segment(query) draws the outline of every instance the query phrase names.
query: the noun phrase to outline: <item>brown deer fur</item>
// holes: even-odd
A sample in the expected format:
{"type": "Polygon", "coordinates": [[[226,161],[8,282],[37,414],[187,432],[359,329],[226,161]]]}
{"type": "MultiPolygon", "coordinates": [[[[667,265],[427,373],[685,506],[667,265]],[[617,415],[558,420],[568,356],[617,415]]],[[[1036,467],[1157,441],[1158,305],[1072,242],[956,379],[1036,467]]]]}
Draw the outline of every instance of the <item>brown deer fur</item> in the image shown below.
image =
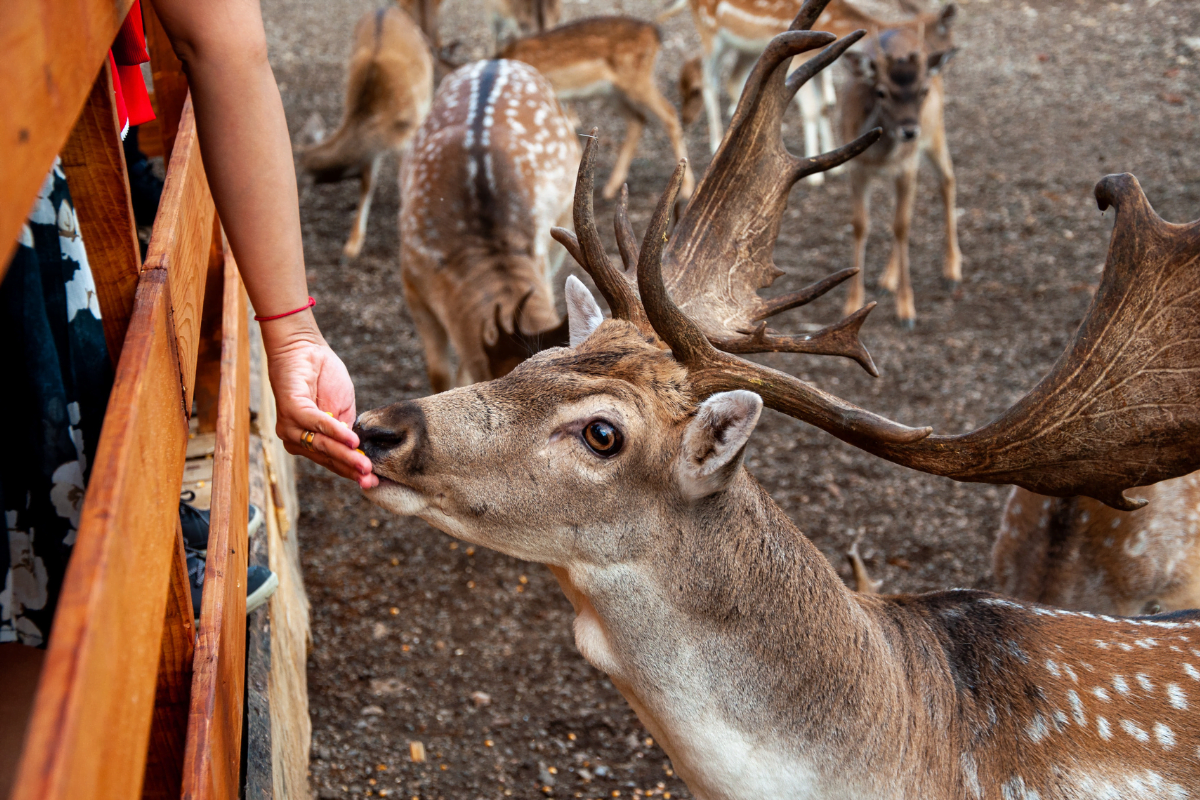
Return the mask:
{"type": "Polygon", "coordinates": [[[502,335],[501,327],[521,308],[516,330],[546,330],[558,322],[549,275],[549,230],[569,208],[579,154],[579,145],[547,81],[528,65],[506,59],[469,63],[446,78],[439,89],[429,116],[417,135],[401,173],[401,267],[405,297],[424,346],[430,383],[435,393],[451,388],[450,346],[458,356],[458,386],[495,377],[504,371],[490,361],[487,348],[502,335]]]}
{"type": "MultiPolygon", "coordinates": [[[[677,159],[687,158],[687,154],[681,126],[674,108],[658,89],[654,77],[655,66],[661,45],[659,32],[654,25],[628,17],[605,16],[589,18],[563,25],[541,34],[518,40],[502,50],[499,56],[530,63],[549,80],[561,101],[599,96],[611,96],[617,100],[627,123],[626,135],[610,178],[601,193],[607,199],[614,197],[625,180],[648,114],[656,117],[665,129],[677,159]]],[[[681,194],[684,199],[690,196],[694,182],[689,168],[681,194]]]]}
{"type": "Polygon", "coordinates": [[[1086,497],[1048,498],[1015,486],[1007,502],[993,552],[993,569],[997,590],[1014,597],[1070,609],[1125,615],[1200,608],[1200,472],[1129,491],[1130,496],[1150,501],[1144,508],[1123,512],[1086,497]]]}
{"type": "Polygon", "coordinates": [[[925,156],[937,171],[943,199],[946,243],[943,276],[954,285],[961,281],[961,254],[957,240],[956,183],[944,127],[945,90],[940,71],[953,50],[928,51],[925,38],[910,29],[890,29],[868,39],[863,51],[848,51],[845,61],[852,75],[840,101],[840,133],[846,141],[879,126],[883,131],[882,138],[849,164],[854,232],[854,266],[858,271],[851,285],[845,306],[847,314],[864,305],[865,248],[870,226],[868,203],[873,180],[892,178],[896,193],[892,254],[879,285],[895,293],[898,319],[910,328],[916,320],[909,264],[909,236],[921,155],[925,156]]]}
{"type": "Polygon", "coordinates": [[[433,58],[419,28],[405,12],[394,6],[365,13],[356,24],[343,119],[339,128],[331,136],[301,153],[301,166],[319,182],[333,182],[358,177],[362,184],[353,228],[343,250],[346,256],[355,257],[360,253],[364,242],[370,208],[383,156],[388,151],[399,153],[404,149],[428,113],[433,93],[433,58]]]}
{"type": "Polygon", "coordinates": [[[493,31],[497,47],[502,47],[516,39],[544,32],[558,26],[562,15],[562,0],[489,0],[492,11],[492,19],[493,31]]]}

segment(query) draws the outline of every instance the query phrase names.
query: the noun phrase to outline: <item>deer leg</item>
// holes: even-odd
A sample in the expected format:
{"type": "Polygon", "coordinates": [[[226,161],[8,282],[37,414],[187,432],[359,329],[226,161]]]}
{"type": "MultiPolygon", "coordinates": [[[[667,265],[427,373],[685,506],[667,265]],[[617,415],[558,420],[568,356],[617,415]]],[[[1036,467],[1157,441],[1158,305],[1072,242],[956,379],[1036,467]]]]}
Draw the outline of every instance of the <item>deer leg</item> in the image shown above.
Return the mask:
{"type": "Polygon", "coordinates": [[[424,348],[427,372],[432,392],[437,394],[451,389],[449,342],[448,332],[425,302],[416,288],[404,279],[403,286],[406,301],[424,348]]]}
{"type": "Polygon", "coordinates": [[[957,229],[956,180],[949,151],[944,134],[936,139],[934,146],[927,154],[938,175],[943,201],[946,234],[945,257],[943,269],[943,278],[954,286],[962,281],[962,257],[958,242],[957,229]]]}
{"type": "MultiPolygon", "coordinates": [[[[676,160],[687,158],[687,151],[681,123],[674,107],[659,91],[652,81],[639,101],[651,113],[661,121],[668,135],[676,160]]],[[[683,182],[678,196],[681,201],[689,199],[694,189],[694,175],[689,161],[684,173],[683,182]]]]}
{"type": "MultiPolygon", "coordinates": [[[[832,127],[832,121],[836,106],[836,95],[832,70],[826,69],[819,73],[822,97],[822,107],[819,126],[819,135],[822,151],[826,152],[835,149],[837,144],[832,127]]],[[[842,174],[848,167],[843,163],[828,171],[831,175],[842,174]]]]}
{"type": "Polygon", "coordinates": [[[847,553],[847,557],[850,562],[855,581],[855,591],[864,594],[877,594],[882,586],[882,580],[872,579],[860,555],[857,539],[847,553]]]}
{"type": "Polygon", "coordinates": [[[630,164],[635,153],[644,127],[644,120],[639,111],[628,104],[625,109],[627,117],[627,127],[625,139],[620,150],[610,178],[602,191],[602,196],[606,199],[611,199],[615,196],[627,177],[630,164]]]}
{"type": "Polygon", "coordinates": [[[896,267],[897,286],[896,291],[897,315],[902,327],[911,328],[915,325],[915,308],[909,268],[909,232],[917,184],[917,173],[916,166],[918,162],[914,159],[912,166],[901,172],[896,180],[896,210],[893,228],[894,237],[892,262],[896,267]]]}
{"type": "MultiPolygon", "coordinates": [[[[803,121],[805,148],[805,157],[812,157],[820,154],[821,150],[820,135],[821,105],[811,81],[800,87],[796,97],[803,121]]],[[[805,178],[810,185],[822,185],[825,181],[823,172],[816,172],[805,178]]]]}
{"type": "Polygon", "coordinates": [[[372,160],[369,167],[362,172],[361,179],[360,197],[357,207],[353,228],[343,250],[344,255],[348,258],[355,258],[360,254],[364,242],[368,218],[377,181],[378,174],[382,159],[382,154],[376,154],[372,160]]]}
{"type": "Polygon", "coordinates": [[[851,194],[853,213],[853,232],[854,242],[853,265],[858,271],[851,279],[847,298],[844,308],[844,314],[850,314],[862,307],[864,302],[865,249],[870,227],[869,210],[869,182],[861,169],[851,169],[851,194]]]}
{"type": "Polygon", "coordinates": [[[723,137],[723,126],[718,96],[721,61],[724,54],[724,49],[718,37],[713,43],[712,51],[705,56],[702,65],[702,94],[707,114],[711,152],[715,153],[719,147],[723,137]]]}

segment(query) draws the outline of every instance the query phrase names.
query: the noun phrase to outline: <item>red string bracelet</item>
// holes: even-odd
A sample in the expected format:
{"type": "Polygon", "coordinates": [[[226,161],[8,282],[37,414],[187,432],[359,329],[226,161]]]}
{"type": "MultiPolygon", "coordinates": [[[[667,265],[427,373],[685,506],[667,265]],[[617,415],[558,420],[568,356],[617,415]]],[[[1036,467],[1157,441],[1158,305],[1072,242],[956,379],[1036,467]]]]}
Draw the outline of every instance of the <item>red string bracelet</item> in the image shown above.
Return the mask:
{"type": "Polygon", "coordinates": [[[256,315],[254,318],[255,321],[269,321],[278,319],[299,313],[315,306],[316,302],[312,296],[308,296],[308,301],[305,305],[299,308],[279,314],[270,316],[262,316],[256,315]]]}

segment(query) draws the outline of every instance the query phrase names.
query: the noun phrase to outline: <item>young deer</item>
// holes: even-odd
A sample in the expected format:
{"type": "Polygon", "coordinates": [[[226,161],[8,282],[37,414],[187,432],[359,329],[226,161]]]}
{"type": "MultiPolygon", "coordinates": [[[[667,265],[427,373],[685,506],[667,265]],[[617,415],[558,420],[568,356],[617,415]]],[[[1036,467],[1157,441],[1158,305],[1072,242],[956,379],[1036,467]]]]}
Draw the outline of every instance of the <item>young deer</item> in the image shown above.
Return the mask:
{"type": "Polygon", "coordinates": [[[1007,595],[1070,609],[1127,615],[1200,608],[1200,472],[1134,490],[1130,495],[1150,501],[1146,508],[1120,512],[1088,497],[1048,498],[1015,486],[1007,502],[993,552],[993,568],[997,589],[1007,595]]]}
{"type": "MultiPolygon", "coordinates": [[[[673,106],[660,92],[654,80],[654,70],[662,42],[655,25],[628,17],[603,15],[569,23],[540,34],[515,41],[501,51],[500,56],[525,62],[533,66],[551,82],[561,101],[600,96],[615,97],[626,119],[627,131],[611,176],[601,193],[610,200],[624,183],[648,114],[657,117],[666,131],[677,159],[684,159],[687,155],[682,129],[673,106]]],[[[680,194],[684,200],[690,197],[695,182],[689,168],[680,194]]]]}
{"type": "MultiPolygon", "coordinates": [[[[711,148],[714,152],[721,141],[723,128],[719,100],[719,77],[724,62],[730,53],[735,53],[735,65],[726,87],[733,107],[754,61],[774,35],[787,29],[800,6],[799,0],[675,0],[659,16],[660,22],[690,4],[704,54],[698,67],[686,63],[680,77],[680,88],[685,109],[698,94],[707,112],[711,148]]],[[[829,116],[836,102],[832,73],[821,73],[820,78],[820,99],[814,87],[803,85],[795,97],[802,116],[806,156],[812,156],[835,145],[829,116]]],[[[881,30],[896,25],[865,13],[846,0],[831,0],[813,28],[843,37],[858,29],[881,30]]],[[[941,12],[916,14],[902,24],[924,32],[932,38],[949,37],[949,22],[957,12],[951,3],[941,12]]],[[[817,186],[823,182],[823,172],[809,175],[809,182],[817,186]]],[[[914,11],[912,4],[902,3],[900,9],[908,15],[914,11]]]]}
{"type": "MultiPolygon", "coordinates": [[[[616,232],[625,269],[609,263],[590,206],[596,143],[586,144],[576,188],[575,229],[555,234],[593,278],[614,314],[608,321],[580,282],[568,279],[570,347],[544,350],[497,381],[365,412],[355,427],[381,481],[369,499],[468,541],[549,565],[576,611],[575,642],[587,659],[610,676],[699,799],[1184,797],[1200,780],[1200,725],[1191,709],[1200,699],[1200,613],[1123,619],[1049,609],[970,590],[888,598],[853,594],[743,467],[744,450],[764,403],[896,462],[963,480],[1013,482],[1055,494],[1084,493],[1129,506],[1121,490],[1200,466],[1200,408],[1189,373],[1200,367],[1190,342],[1199,333],[1191,298],[1200,290],[1200,224],[1171,227],[1154,216],[1132,176],[1112,176],[1099,183],[1097,197],[1119,209],[1108,269],[1075,342],[1041,385],[997,422],[965,436],[938,436],[891,422],[791,377],[732,354],[783,350],[848,355],[870,362],[856,336],[863,312],[811,337],[779,335],[753,323],[826,292],[842,275],[790,296],[765,301],[756,293],[776,276],[770,247],[794,181],[860,153],[877,132],[818,159],[796,159],[783,147],[779,121],[797,86],[787,80],[787,60],[834,38],[797,29],[775,38],[753,70],[727,137],[668,242],[667,225],[683,171],[677,169],[639,248],[620,208],[616,232]],[[1156,399],[1172,407],[1169,416],[1147,408],[1156,399]]],[[[800,68],[805,80],[845,49],[843,41],[800,68]]],[[[818,0],[803,8],[793,27],[810,26],[822,7],[818,0]]]]}
{"type": "Polygon", "coordinates": [[[510,337],[521,339],[522,330],[542,331],[555,343],[566,336],[555,311],[548,256],[550,229],[569,208],[579,153],[578,141],[546,80],[527,64],[508,60],[487,60],[466,65],[447,77],[439,88],[428,118],[417,134],[401,173],[401,269],[406,301],[424,345],[428,375],[435,393],[451,388],[449,349],[452,344],[459,360],[457,386],[501,376],[513,366],[510,337]],[[512,320],[511,334],[502,321],[512,320]]]}
{"type": "Polygon", "coordinates": [[[870,224],[868,207],[871,184],[876,178],[894,178],[896,197],[892,252],[879,285],[896,294],[897,316],[903,326],[911,328],[915,323],[915,308],[909,268],[909,235],[921,156],[925,156],[938,173],[944,209],[946,243],[943,276],[954,285],[961,281],[961,255],[957,237],[956,182],[944,128],[944,86],[940,72],[955,50],[928,51],[926,38],[907,28],[896,28],[871,36],[863,51],[848,51],[846,60],[852,77],[842,96],[840,121],[841,135],[848,140],[878,126],[884,132],[880,140],[849,165],[853,212],[854,268],[859,271],[851,284],[845,306],[847,314],[864,304],[865,253],[870,224]]]}
{"type": "Polygon", "coordinates": [[[361,190],[353,228],[344,248],[344,254],[351,258],[358,256],[363,246],[371,204],[382,159],[389,150],[400,154],[428,114],[433,92],[433,58],[427,43],[413,20],[400,8],[388,7],[364,14],[356,24],[343,119],[338,131],[301,154],[301,165],[318,183],[339,181],[355,177],[361,180],[361,190]]]}
{"type": "Polygon", "coordinates": [[[489,0],[492,11],[493,31],[497,48],[501,47],[516,39],[545,32],[559,25],[562,14],[562,0],[489,0]]]}

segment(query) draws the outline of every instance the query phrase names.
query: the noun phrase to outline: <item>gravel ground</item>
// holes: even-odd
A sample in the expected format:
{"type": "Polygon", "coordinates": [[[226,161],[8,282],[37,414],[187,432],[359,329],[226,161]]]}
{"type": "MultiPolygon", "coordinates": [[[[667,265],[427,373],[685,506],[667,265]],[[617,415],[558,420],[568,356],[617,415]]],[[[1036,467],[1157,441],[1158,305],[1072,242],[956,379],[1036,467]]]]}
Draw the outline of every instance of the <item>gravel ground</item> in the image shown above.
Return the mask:
{"type": "MultiPolygon", "coordinates": [[[[894,325],[894,305],[885,296],[862,334],[883,374],[873,380],[850,362],[772,355],[767,361],[891,418],[949,433],[970,430],[999,414],[1041,378],[1076,328],[1098,280],[1111,224],[1094,206],[1091,187],[1105,173],[1133,171],[1162,217],[1179,223],[1200,216],[1200,40],[1200,6],[1190,0],[1034,2],[961,0],[958,34],[962,49],[948,69],[947,127],[958,176],[965,283],[952,294],[940,287],[941,210],[932,175],[923,172],[911,247],[919,325],[910,333],[894,325]]],[[[314,624],[309,676],[314,728],[312,784],[320,798],[379,796],[434,798],[571,797],[691,796],[608,679],[585,663],[572,644],[570,607],[547,569],[459,543],[416,520],[393,518],[365,501],[350,485],[304,462],[300,479],[302,545],[314,624]],[[408,742],[422,741],[429,760],[412,763],[408,742]]],[[[859,537],[869,566],[892,592],[990,586],[990,548],[1006,488],[958,484],[891,466],[782,415],[767,413],[752,441],[748,467],[845,576],[844,550],[859,537]]],[[[357,192],[356,184],[314,187],[302,180],[301,205],[309,279],[322,328],[355,377],[360,410],[428,393],[419,344],[403,301],[397,267],[395,163],[386,167],[364,253],[349,265],[339,261],[357,192]]],[[[353,24],[373,3],[366,0],[263,0],[272,57],[295,136],[314,112],[336,125],[353,24]]],[[[847,182],[835,177],[822,190],[796,189],[775,258],[788,273],[770,293],[788,291],[848,265],[852,256],[847,182]]],[[[665,134],[650,126],[630,173],[634,227],[643,226],[672,165],[665,134]]],[[[460,56],[481,57],[490,47],[488,22],[479,0],[449,0],[443,21],[442,39],[462,41],[460,56]]],[[[666,22],[658,75],[674,101],[677,67],[699,47],[690,18],[684,13],[666,22]]],[[[623,125],[611,107],[597,101],[577,107],[582,123],[609,134],[599,174],[607,174],[623,125]]],[[[891,198],[881,191],[876,197],[868,281],[878,275],[887,257],[891,198]]],[[[653,0],[611,4],[566,2],[566,18],[618,11],[650,19],[657,9],[653,0]]],[[[843,294],[780,321],[780,328],[835,320],[843,294]]],[[[689,130],[689,149],[699,171],[708,161],[704,121],[689,130]]],[[[610,219],[611,206],[597,200],[597,217],[610,219]]],[[[788,139],[795,145],[799,119],[792,116],[788,139]]]]}

